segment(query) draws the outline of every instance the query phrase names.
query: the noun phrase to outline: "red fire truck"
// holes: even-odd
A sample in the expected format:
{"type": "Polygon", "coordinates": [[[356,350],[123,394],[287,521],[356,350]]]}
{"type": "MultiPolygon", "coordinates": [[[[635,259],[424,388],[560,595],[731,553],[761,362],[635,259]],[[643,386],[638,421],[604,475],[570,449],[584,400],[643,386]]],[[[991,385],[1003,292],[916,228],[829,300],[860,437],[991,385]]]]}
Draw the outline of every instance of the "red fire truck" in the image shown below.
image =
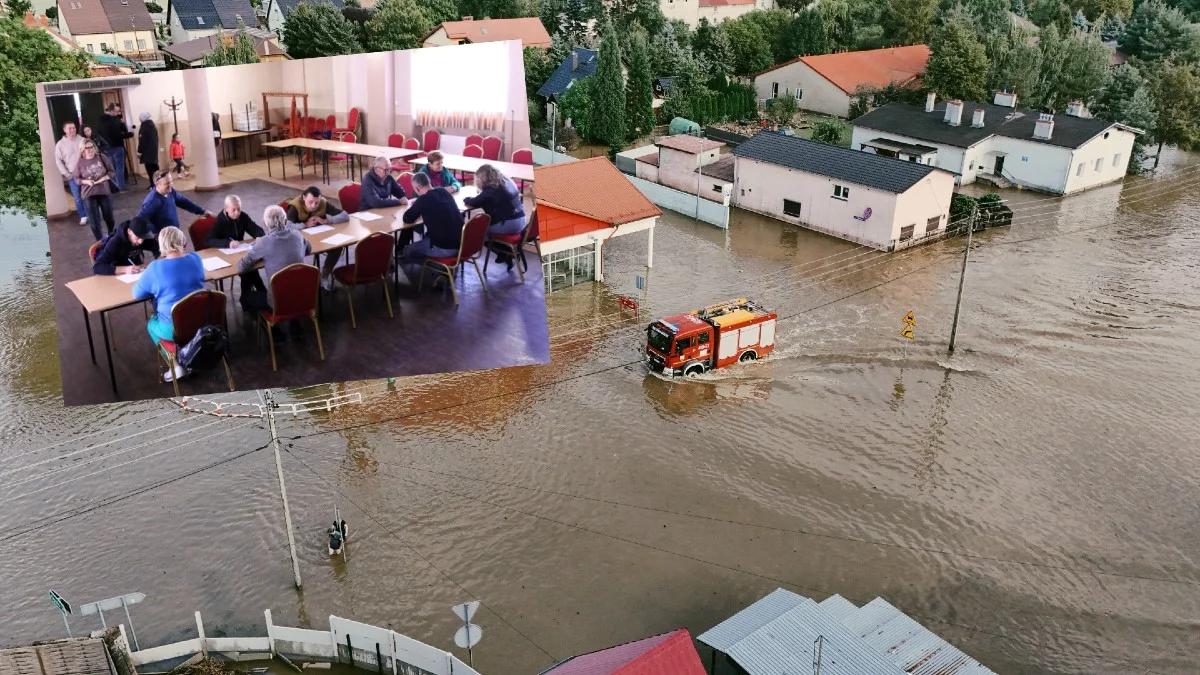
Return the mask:
{"type": "Polygon", "coordinates": [[[652,370],[670,376],[680,375],[693,376],[714,368],[764,357],[773,350],[777,315],[746,299],[742,298],[656,321],[647,327],[646,362],[652,370]]]}

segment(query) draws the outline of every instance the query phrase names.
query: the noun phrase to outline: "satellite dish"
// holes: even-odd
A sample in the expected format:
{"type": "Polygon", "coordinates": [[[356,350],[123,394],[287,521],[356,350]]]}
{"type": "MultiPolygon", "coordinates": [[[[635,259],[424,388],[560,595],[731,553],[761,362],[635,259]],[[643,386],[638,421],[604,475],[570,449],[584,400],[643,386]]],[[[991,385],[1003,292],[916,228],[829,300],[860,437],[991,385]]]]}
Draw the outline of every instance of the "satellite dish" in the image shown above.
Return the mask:
{"type": "Polygon", "coordinates": [[[477,645],[481,639],[482,635],[482,630],[480,626],[468,623],[457,630],[454,637],[454,642],[459,648],[466,649],[470,649],[477,645]]]}

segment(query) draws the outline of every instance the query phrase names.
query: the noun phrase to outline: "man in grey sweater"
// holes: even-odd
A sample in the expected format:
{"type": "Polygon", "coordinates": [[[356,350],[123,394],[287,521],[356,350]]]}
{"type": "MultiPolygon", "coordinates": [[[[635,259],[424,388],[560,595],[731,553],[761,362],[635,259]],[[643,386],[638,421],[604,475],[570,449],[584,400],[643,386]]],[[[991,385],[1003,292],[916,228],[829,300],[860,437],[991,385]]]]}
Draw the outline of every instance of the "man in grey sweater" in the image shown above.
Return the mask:
{"type": "MultiPolygon", "coordinates": [[[[273,205],[266,208],[263,215],[263,224],[266,235],[255,240],[238,263],[238,273],[252,272],[259,261],[263,263],[263,271],[267,281],[267,297],[254,294],[247,295],[245,288],[242,295],[243,309],[253,312],[263,309],[269,310],[273,303],[273,299],[270,295],[270,279],[275,273],[292,264],[302,262],[311,252],[311,246],[298,230],[302,225],[290,223],[286,212],[279,205],[273,205]]],[[[282,332],[276,330],[275,337],[277,342],[286,339],[282,332]]]]}

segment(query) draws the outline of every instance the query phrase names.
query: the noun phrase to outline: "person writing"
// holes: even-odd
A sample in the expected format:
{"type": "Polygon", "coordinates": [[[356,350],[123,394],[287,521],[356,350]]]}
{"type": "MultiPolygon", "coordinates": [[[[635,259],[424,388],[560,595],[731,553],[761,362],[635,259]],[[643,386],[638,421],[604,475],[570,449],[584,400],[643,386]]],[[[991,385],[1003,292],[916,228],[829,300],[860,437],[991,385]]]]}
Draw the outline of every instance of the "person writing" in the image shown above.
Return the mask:
{"type": "MultiPolygon", "coordinates": [[[[286,212],[288,220],[305,228],[323,225],[343,224],[349,220],[349,214],[327,201],[316,186],[310,186],[297,197],[290,201],[286,212]]],[[[334,249],[327,253],[322,268],[322,288],[328,291],[333,291],[332,273],[341,256],[342,249],[334,249]]]]}
{"type": "Polygon", "coordinates": [[[462,213],[453,196],[446,190],[432,188],[428,175],[418,173],[413,176],[413,186],[416,198],[402,216],[403,223],[412,224],[419,220],[423,222],[425,235],[421,240],[410,245],[404,251],[401,260],[402,264],[417,265],[423,263],[426,257],[452,257],[458,254],[464,221],[462,213]]]}
{"type": "Polygon", "coordinates": [[[192,213],[215,218],[215,214],[196,204],[174,189],[171,170],[161,170],[155,174],[154,187],[144,199],[137,216],[149,222],[156,234],[167,227],[179,227],[178,207],[192,213]]]}
{"type": "Polygon", "coordinates": [[[114,230],[114,222],[111,197],[112,191],[111,183],[115,176],[115,170],[107,156],[100,154],[94,141],[86,140],[83,145],[82,153],[76,165],[75,180],[81,185],[81,195],[85,200],[91,231],[96,241],[101,240],[100,220],[102,216],[109,234],[114,230]]]}
{"type": "MultiPolygon", "coordinates": [[[[525,227],[526,223],[523,201],[519,190],[511,180],[490,164],[483,164],[475,174],[475,184],[479,191],[478,196],[465,198],[464,202],[468,207],[481,209],[491,218],[488,235],[508,235],[520,233],[525,227]]],[[[497,261],[504,262],[510,272],[513,266],[513,258],[506,253],[497,252],[497,261]]]]}
{"type": "Polygon", "coordinates": [[[66,182],[75,202],[76,210],[81,225],[87,224],[88,218],[86,207],[81,192],[81,187],[75,176],[75,170],[83,149],[85,139],[77,133],[77,127],[74,121],[67,121],[63,125],[64,136],[55,144],[55,157],[56,165],[60,174],[66,182]]]}
{"type": "MultiPolygon", "coordinates": [[[[199,254],[187,251],[187,236],[177,227],[169,226],[156,233],[161,256],[147,267],[133,287],[133,297],[137,300],[155,300],[155,313],[147,324],[147,330],[155,346],[159,345],[160,341],[174,341],[172,310],[176,303],[191,293],[204,288],[204,267],[199,254]]],[[[186,376],[187,371],[178,365],[163,374],[163,381],[169,382],[186,376]]]]}
{"type": "Polygon", "coordinates": [[[428,162],[416,173],[426,175],[431,186],[435,188],[444,188],[451,193],[455,193],[461,188],[461,184],[444,165],[444,155],[439,151],[433,151],[428,156],[428,162]]]}
{"type": "MultiPolygon", "coordinates": [[[[302,262],[311,252],[311,245],[300,232],[289,226],[288,216],[279,205],[272,205],[265,209],[263,216],[266,233],[251,244],[246,253],[238,262],[238,271],[243,275],[243,279],[250,275],[258,277],[260,273],[254,268],[261,261],[263,265],[263,271],[268,280],[277,272],[292,264],[302,262]]],[[[270,310],[274,300],[270,295],[270,289],[264,286],[265,293],[259,295],[257,303],[247,311],[270,310]]],[[[276,326],[274,336],[277,342],[286,339],[276,326]]],[[[258,284],[263,285],[260,277],[258,284]]]]}
{"type": "MultiPolygon", "coordinates": [[[[240,198],[236,195],[227,195],[224,201],[224,208],[217,216],[216,221],[205,244],[209,248],[228,249],[250,248],[256,239],[265,236],[264,230],[243,211],[240,198]],[[247,236],[251,237],[250,241],[245,241],[247,236]]],[[[258,301],[267,296],[267,289],[260,275],[255,270],[241,274],[242,290],[241,302],[245,311],[256,311],[266,300],[258,301]]]]}
{"type": "Polygon", "coordinates": [[[361,185],[360,208],[364,210],[401,206],[407,204],[407,197],[403,189],[392,175],[390,161],[384,156],[374,158],[369,171],[362,178],[361,185]]]}
{"type": "Polygon", "coordinates": [[[99,275],[119,275],[140,273],[143,251],[153,251],[147,244],[153,237],[149,223],[136,217],[118,225],[113,234],[104,239],[93,264],[93,273],[99,275]]]}

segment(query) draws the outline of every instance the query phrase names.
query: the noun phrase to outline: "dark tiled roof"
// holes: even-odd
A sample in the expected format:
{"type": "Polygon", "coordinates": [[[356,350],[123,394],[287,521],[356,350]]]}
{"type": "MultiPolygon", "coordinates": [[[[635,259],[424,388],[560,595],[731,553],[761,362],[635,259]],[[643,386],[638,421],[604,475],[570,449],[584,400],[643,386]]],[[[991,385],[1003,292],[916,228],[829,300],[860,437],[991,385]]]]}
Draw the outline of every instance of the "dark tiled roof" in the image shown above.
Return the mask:
{"type": "Polygon", "coordinates": [[[189,30],[221,29],[220,19],[212,0],[171,0],[173,9],[184,29],[189,30]]]}
{"type": "Polygon", "coordinates": [[[967,101],[963,103],[961,125],[954,127],[944,122],[945,101],[938,103],[933,112],[925,112],[923,107],[899,103],[890,103],[854,120],[854,126],[902,135],[912,138],[955,147],[967,148],[993,135],[1024,139],[1032,142],[1068,148],[1077,148],[1112,126],[1112,122],[1094,118],[1082,118],[1062,114],[1054,116],[1054,127],[1050,140],[1035,139],[1032,134],[1039,115],[1038,111],[967,101]],[[984,127],[977,128],[970,125],[975,109],[984,109],[984,127]]]}
{"type": "Polygon", "coordinates": [[[738,156],[825,176],[898,194],[903,192],[937,169],[931,166],[914,163],[785,135],[778,132],[764,131],[735,147],[732,153],[738,156]]]}
{"type": "MultiPolygon", "coordinates": [[[[219,34],[207,36],[173,44],[163,50],[169,55],[188,66],[202,60],[216,48],[221,35],[233,35],[237,32],[226,30],[219,34]]],[[[270,52],[278,54],[286,53],[276,41],[274,34],[264,30],[251,28],[246,31],[253,42],[257,52],[261,57],[264,53],[264,42],[271,41],[270,52]]]]}
{"type": "Polygon", "coordinates": [[[328,4],[340,10],[345,6],[343,0],[273,0],[279,5],[282,12],[285,17],[301,4],[305,2],[312,4],[328,4]]]}
{"type": "Polygon", "coordinates": [[[734,154],[725,154],[714,162],[698,169],[702,175],[719,179],[728,182],[734,182],[735,166],[735,158],[734,154]]]}
{"type": "Polygon", "coordinates": [[[133,30],[138,31],[155,31],[155,25],[143,1],[139,0],[99,0],[114,32],[133,30]]]}
{"type": "Polygon", "coordinates": [[[72,35],[88,35],[113,32],[100,0],[63,0],[59,5],[61,20],[65,22],[72,35]]]}
{"type": "Polygon", "coordinates": [[[238,29],[238,18],[249,28],[255,28],[258,24],[256,11],[248,0],[212,0],[213,5],[220,19],[222,27],[229,29],[238,29]]]}
{"type": "Polygon", "coordinates": [[[559,96],[566,92],[572,82],[587,78],[596,72],[598,65],[598,51],[581,48],[576,48],[572,51],[578,56],[578,67],[573,70],[570,55],[559,65],[538,91],[539,95],[543,97],[559,96]]]}

